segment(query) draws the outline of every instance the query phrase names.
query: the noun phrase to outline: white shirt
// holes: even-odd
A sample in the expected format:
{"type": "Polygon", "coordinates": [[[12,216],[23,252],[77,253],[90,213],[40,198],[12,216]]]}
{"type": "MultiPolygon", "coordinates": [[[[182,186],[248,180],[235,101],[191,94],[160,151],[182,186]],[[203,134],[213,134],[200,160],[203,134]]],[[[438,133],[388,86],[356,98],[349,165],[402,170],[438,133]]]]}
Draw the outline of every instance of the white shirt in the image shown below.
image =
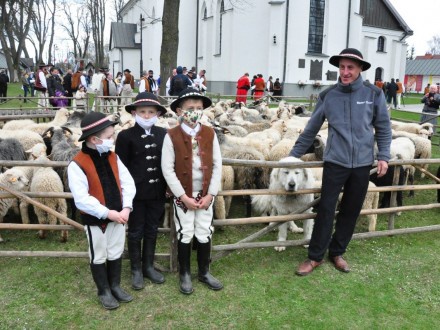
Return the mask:
{"type": "MultiPolygon", "coordinates": [[[[74,197],[75,204],[78,209],[99,219],[106,219],[110,210],[106,206],[101,204],[97,199],[89,194],[89,188],[86,174],[84,172],[73,160],[68,166],[67,171],[69,180],[69,187],[74,197]]],[[[119,172],[120,183],[122,192],[122,204],[123,208],[127,207],[132,209],[132,201],[136,193],[135,183],[131,175],[128,170],[117,156],[117,164],[119,172]]]]}
{"type": "Polygon", "coordinates": [[[86,78],[84,74],[83,73],[80,77],[80,79],[81,85],[82,85],[87,88],[87,83],[86,78]]]}
{"type": "MultiPolygon", "coordinates": [[[[139,93],[147,91],[146,90],[146,88],[145,79],[143,79],[144,77],[140,80],[139,85],[139,93]]],[[[125,75],[123,79],[125,80],[125,75]]]]}
{"type": "Polygon", "coordinates": [[[39,78],[41,85],[45,88],[47,88],[47,82],[46,77],[43,71],[40,71],[39,74],[39,78]]]}
{"type": "MultiPolygon", "coordinates": [[[[162,155],[161,166],[164,177],[168,185],[175,197],[180,197],[186,193],[175,172],[175,154],[172,141],[168,134],[165,137],[162,150],[162,155]]],[[[222,171],[222,161],[220,148],[216,134],[214,134],[213,141],[213,167],[211,180],[208,189],[208,194],[215,196],[217,195],[220,188],[221,175],[222,171]]],[[[193,193],[202,190],[203,184],[203,173],[200,169],[201,165],[201,158],[197,155],[198,147],[193,152],[192,176],[193,178],[193,193]]],[[[200,123],[193,129],[183,123],[180,126],[185,132],[193,137],[201,128],[200,123]]]]}

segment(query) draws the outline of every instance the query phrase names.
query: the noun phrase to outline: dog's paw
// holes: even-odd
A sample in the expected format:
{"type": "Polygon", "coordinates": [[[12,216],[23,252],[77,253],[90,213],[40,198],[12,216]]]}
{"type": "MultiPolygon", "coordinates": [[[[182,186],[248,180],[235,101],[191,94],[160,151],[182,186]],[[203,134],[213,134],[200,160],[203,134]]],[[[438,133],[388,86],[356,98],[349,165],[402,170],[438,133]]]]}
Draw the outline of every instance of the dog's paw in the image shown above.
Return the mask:
{"type": "Polygon", "coordinates": [[[296,227],[296,228],[294,227],[292,227],[290,228],[291,232],[296,233],[303,233],[304,229],[303,231],[303,228],[296,227]]]}
{"type": "Polygon", "coordinates": [[[280,247],[274,247],[275,250],[279,252],[285,251],[286,247],[282,246],[280,247]]]}

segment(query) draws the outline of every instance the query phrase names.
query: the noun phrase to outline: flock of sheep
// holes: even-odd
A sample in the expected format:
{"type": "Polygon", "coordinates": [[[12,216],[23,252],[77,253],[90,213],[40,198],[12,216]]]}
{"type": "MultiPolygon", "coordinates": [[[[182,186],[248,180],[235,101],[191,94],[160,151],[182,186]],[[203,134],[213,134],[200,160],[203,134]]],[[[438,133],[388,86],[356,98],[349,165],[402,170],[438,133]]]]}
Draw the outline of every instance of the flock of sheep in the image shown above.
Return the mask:
{"type": "MultiPolygon", "coordinates": [[[[215,128],[220,145],[223,158],[247,160],[274,161],[287,157],[295,142],[309,120],[310,114],[303,106],[295,106],[282,101],[277,108],[271,108],[262,102],[254,110],[243,106],[236,110],[230,101],[221,101],[204,111],[202,123],[215,128]]],[[[51,122],[37,123],[31,120],[13,120],[6,122],[0,130],[0,159],[7,160],[48,161],[70,161],[81,148],[77,140],[81,134],[80,123],[85,113],[60,108],[51,122]]],[[[19,191],[42,192],[68,192],[66,168],[19,166],[9,169],[3,168],[0,177],[0,183],[19,191]]],[[[431,158],[431,146],[432,124],[422,125],[392,121],[393,141],[391,147],[392,157],[400,159],[431,158]]],[[[265,189],[269,188],[270,170],[266,167],[258,167],[230,166],[223,165],[222,190],[243,189],[265,189]]],[[[0,199],[0,223],[10,208],[20,212],[22,223],[29,223],[28,205],[22,201],[19,206],[15,198],[0,199]]],[[[308,154],[302,157],[303,161],[321,160],[328,135],[327,126],[324,124],[308,154]]],[[[115,126],[116,136],[121,131],[134,125],[134,118],[122,108],[119,112],[109,115],[119,123],[115,126]]],[[[232,197],[218,197],[215,202],[215,218],[220,219],[227,218],[232,197]]],[[[65,215],[67,211],[66,200],[62,198],[36,198],[36,200],[65,215]]],[[[170,129],[179,123],[175,114],[169,110],[166,115],[160,118],[157,125],[170,129]]],[[[57,224],[57,218],[38,208],[34,208],[40,224],[57,224]]],[[[378,193],[370,192],[363,207],[373,209],[378,207],[378,193]]],[[[312,168],[316,187],[320,187],[322,168],[312,168]]],[[[375,230],[377,215],[370,215],[369,231],[375,230]]],[[[389,179],[393,175],[391,170],[387,178],[375,182],[379,185],[391,185],[389,179]]],[[[412,166],[406,166],[404,169],[412,179],[415,170],[412,166]]],[[[63,231],[61,235],[61,241],[67,241],[67,232],[63,231]]],[[[40,229],[39,237],[44,238],[46,233],[40,229]]],[[[248,198],[248,215],[250,216],[250,198],[248,198]]],[[[71,207],[73,217],[75,209],[73,201],[71,207]]],[[[382,206],[387,204],[382,200],[382,206]]]]}

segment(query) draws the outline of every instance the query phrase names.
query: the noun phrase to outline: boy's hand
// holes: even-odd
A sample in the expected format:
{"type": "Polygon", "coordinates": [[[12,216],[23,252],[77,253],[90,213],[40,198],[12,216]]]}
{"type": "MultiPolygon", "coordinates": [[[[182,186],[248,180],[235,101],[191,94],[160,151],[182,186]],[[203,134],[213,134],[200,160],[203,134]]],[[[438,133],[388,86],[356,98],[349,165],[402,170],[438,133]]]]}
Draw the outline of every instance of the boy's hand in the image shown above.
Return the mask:
{"type": "Polygon", "coordinates": [[[199,207],[199,203],[193,198],[188,197],[185,193],[184,195],[181,196],[180,199],[185,205],[188,209],[193,210],[197,210],[199,207]]]}
{"type": "Polygon", "coordinates": [[[121,216],[122,211],[120,212],[114,210],[110,210],[108,214],[108,219],[110,219],[112,221],[122,224],[126,224],[128,219],[124,219],[122,215],[121,216]]]}
{"type": "Polygon", "coordinates": [[[207,195],[201,198],[198,203],[198,208],[201,209],[208,209],[213,199],[213,196],[209,194],[207,194],[207,195]]]}

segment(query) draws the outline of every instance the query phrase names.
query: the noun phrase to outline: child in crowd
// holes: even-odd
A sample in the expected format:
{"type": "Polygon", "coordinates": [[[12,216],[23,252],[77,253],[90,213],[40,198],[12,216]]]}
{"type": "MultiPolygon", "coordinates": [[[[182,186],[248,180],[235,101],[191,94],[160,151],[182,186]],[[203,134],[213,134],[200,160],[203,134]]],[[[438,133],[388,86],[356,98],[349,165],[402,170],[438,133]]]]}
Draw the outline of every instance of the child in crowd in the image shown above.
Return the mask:
{"type": "Polygon", "coordinates": [[[136,195],[133,202],[133,211],[130,216],[130,222],[128,228],[128,248],[131,265],[132,279],[132,289],[139,290],[144,287],[143,276],[157,284],[165,283],[164,276],[153,267],[158,229],[165,213],[166,184],[161,169],[161,154],[163,142],[167,129],[155,126],[159,116],[166,113],[166,109],[160,104],[156,95],[148,92],[142,92],[137,95],[134,103],[125,106],[126,111],[135,116],[135,126],[120,132],[117,139],[115,151],[133,176],[136,186],[136,195]]]}
{"type": "Polygon", "coordinates": [[[84,141],[81,150],[69,165],[68,170],[69,186],[74,198],[75,204],[81,212],[81,217],[85,227],[89,248],[90,266],[93,278],[98,290],[98,297],[104,308],[109,309],[119,308],[119,302],[130,302],[133,298],[120,287],[122,254],[124,249],[125,239],[125,224],[127,224],[132,207],[132,201],[136,192],[134,181],[127,169],[114,152],[110,151],[113,145],[114,127],[117,123],[109,120],[103,113],[91,112],[85,116],[81,122],[82,135],[78,141],[84,141]]]}
{"type": "Polygon", "coordinates": [[[85,86],[84,86],[80,84],[76,93],[75,94],[76,110],[81,111],[85,110],[86,100],[86,94],[87,94],[85,86]]]}
{"type": "Polygon", "coordinates": [[[174,218],[178,243],[178,252],[180,291],[184,294],[191,294],[193,290],[190,269],[191,241],[195,235],[197,242],[198,279],[212,290],[219,290],[223,288],[223,284],[209,273],[209,268],[211,248],[213,211],[213,201],[218,192],[220,185],[222,162],[219,144],[214,130],[199,123],[205,108],[209,107],[212,103],[209,98],[200,94],[196,89],[188,88],[183,90],[171,104],[171,110],[178,114],[181,125],[169,130],[164,140],[162,152],[162,170],[170,191],[173,195],[174,211],[174,218]]]}

